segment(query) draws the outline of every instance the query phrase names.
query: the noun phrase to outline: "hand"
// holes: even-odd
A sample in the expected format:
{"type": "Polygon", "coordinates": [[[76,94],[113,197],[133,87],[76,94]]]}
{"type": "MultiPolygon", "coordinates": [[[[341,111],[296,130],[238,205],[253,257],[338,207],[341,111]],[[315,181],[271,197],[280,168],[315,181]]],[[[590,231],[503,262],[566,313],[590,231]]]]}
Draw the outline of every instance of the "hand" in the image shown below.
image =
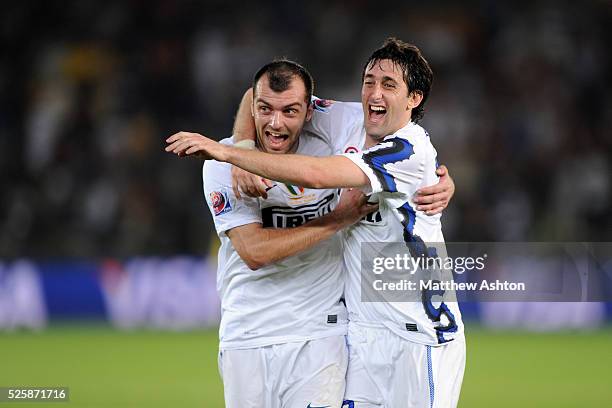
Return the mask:
{"type": "Polygon", "coordinates": [[[435,185],[419,189],[416,193],[413,201],[418,204],[417,206],[417,210],[423,211],[428,215],[434,215],[442,212],[448,205],[455,191],[455,185],[448,172],[447,166],[441,165],[436,171],[436,173],[440,178],[439,182],[435,185]]]}
{"type": "Polygon", "coordinates": [[[378,210],[379,206],[378,203],[374,204],[370,204],[367,202],[367,198],[359,189],[343,189],[341,196],[340,201],[332,213],[339,222],[345,226],[351,225],[357,222],[368,214],[378,210]]]}
{"type": "Polygon", "coordinates": [[[166,139],[167,145],[164,151],[176,154],[180,157],[187,156],[191,156],[201,158],[205,160],[214,159],[222,161],[223,159],[222,155],[224,146],[219,143],[197,133],[185,132],[179,132],[166,139]]]}
{"type": "Polygon", "coordinates": [[[232,187],[236,198],[241,199],[240,191],[244,192],[247,196],[256,198],[257,197],[268,198],[267,191],[275,185],[269,180],[248,172],[236,166],[232,166],[231,172],[232,176],[232,187]]]}

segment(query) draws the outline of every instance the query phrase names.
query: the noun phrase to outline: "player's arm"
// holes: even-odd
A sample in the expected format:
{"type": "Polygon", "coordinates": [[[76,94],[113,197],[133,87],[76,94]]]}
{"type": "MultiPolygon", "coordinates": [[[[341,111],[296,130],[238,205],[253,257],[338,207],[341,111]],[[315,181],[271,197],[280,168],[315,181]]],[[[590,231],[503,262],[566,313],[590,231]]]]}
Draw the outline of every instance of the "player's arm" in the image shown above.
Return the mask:
{"type": "Polygon", "coordinates": [[[434,215],[442,212],[447,207],[455,192],[455,185],[446,166],[442,165],[435,171],[440,178],[437,184],[419,189],[412,200],[417,204],[416,210],[423,211],[428,215],[434,215]]]}
{"type": "MultiPolygon", "coordinates": [[[[310,188],[362,187],[370,185],[369,179],[364,172],[369,172],[368,166],[358,166],[345,156],[313,157],[294,154],[290,155],[276,155],[255,151],[246,151],[220,144],[196,133],[180,132],[173,135],[166,140],[168,144],[165,150],[181,156],[192,156],[229,162],[249,172],[271,179],[299,185],[310,188]]],[[[422,208],[431,215],[441,212],[447,205],[454,192],[454,184],[451,178],[435,185],[421,190],[418,203],[424,205],[433,204],[433,208],[422,208]],[[433,197],[424,197],[429,195],[433,197]]],[[[444,169],[438,174],[444,176],[444,169]]],[[[384,172],[382,168],[378,170],[384,172]]]]}
{"type": "MultiPolygon", "coordinates": [[[[418,205],[417,210],[423,211],[428,215],[434,215],[440,213],[447,207],[455,192],[455,184],[446,166],[441,165],[436,172],[440,178],[438,183],[418,190],[413,201],[418,205]]],[[[239,144],[244,148],[255,144],[256,132],[252,114],[253,94],[251,87],[243,95],[234,123],[234,145],[239,144]]],[[[244,191],[247,196],[267,198],[267,188],[271,187],[270,181],[248,172],[232,165],[232,185],[236,196],[240,199],[240,190],[244,191]]],[[[318,112],[313,115],[311,120],[306,123],[305,127],[329,141],[331,140],[331,125],[332,117],[328,114],[317,114],[318,112]]],[[[334,102],[327,100],[319,100],[312,103],[318,102],[325,107],[330,107],[334,102]]]]}
{"type": "Polygon", "coordinates": [[[377,209],[377,205],[368,204],[364,195],[356,191],[344,191],[339,204],[332,212],[322,217],[312,220],[301,226],[293,228],[265,228],[259,223],[253,223],[233,228],[226,232],[238,254],[251,270],[255,270],[306,250],[327,239],[341,229],[358,221],[363,217],[377,209]]]}
{"type": "MultiPolygon", "coordinates": [[[[252,109],[253,103],[253,89],[249,88],[244,94],[239,106],[234,123],[233,132],[234,146],[246,149],[251,149],[255,148],[256,132],[252,109]]],[[[271,187],[272,183],[268,180],[263,179],[259,176],[248,172],[236,166],[232,166],[231,172],[232,176],[232,186],[235,197],[241,199],[241,191],[245,193],[248,197],[260,197],[267,198],[267,189],[271,187]]]]}
{"type": "Polygon", "coordinates": [[[256,136],[256,130],[252,112],[253,100],[253,89],[249,88],[243,96],[241,101],[235,118],[233,130],[234,145],[244,141],[251,141],[255,144],[256,136]]]}
{"type": "Polygon", "coordinates": [[[304,187],[318,189],[344,187],[363,187],[369,184],[368,177],[350,160],[343,156],[314,157],[295,154],[287,155],[270,154],[252,150],[243,150],[221,144],[196,133],[180,132],[173,135],[166,140],[168,144],[165,150],[181,156],[191,156],[231,163],[249,172],[254,173],[266,178],[299,185],[304,187]]]}

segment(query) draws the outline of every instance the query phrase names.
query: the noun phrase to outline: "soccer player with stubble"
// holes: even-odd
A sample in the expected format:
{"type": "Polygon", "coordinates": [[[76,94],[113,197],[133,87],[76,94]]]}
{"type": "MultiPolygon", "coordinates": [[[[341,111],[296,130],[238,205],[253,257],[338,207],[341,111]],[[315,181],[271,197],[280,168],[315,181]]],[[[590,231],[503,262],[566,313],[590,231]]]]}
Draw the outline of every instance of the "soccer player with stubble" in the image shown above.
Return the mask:
{"type": "Polygon", "coordinates": [[[423,302],[361,302],[360,295],[361,244],[365,242],[403,242],[408,245],[444,242],[439,216],[429,217],[422,211],[417,210],[414,195],[417,189],[436,182],[436,152],[427,133],[417,123],[422,116],[433,78],[433,72],[417,47],[389,38],[382,47],[374,52],[364,67],[362,87],[362,112],[357,112],[351,104],[334,103],[322,119],[313,121],[314,133],[332,138],[339,151],[343,146],[352,147],[349,154],[320,158],[297,155],[273,158],[261,152],[240,150],[221,145],[200,135],[182,132],[169,137],[167,150],[182,155],[194,155],[231,163],[260,176],[313,188],[353,187],[361,189],[380,204],[380,221],[358,223],[345,232],[344,258],[348,269],[348,279],[345,294],[350,321],[348,335],[350,350],[345,399],[348,407],[455,407],[458,402],[465,364],[465,343],[460,312],[456,302],[433,301],[423,296],[423,302]]]}
{"type": "MultiPolygon", "coordinates": [[[[220,339],[219,366],[223,381],[226,406],[232,408],[329,406],[340,407],[344,392],[348,355],[346,347],[347,313],[343,303],[344,271],[340,259],[341,243],[337,231],[355,222],[376,208],[357,194],[344,195],[340,203],[337,189],[318,190],[278,183],[269,190],[265,199],[244,197],[238,200],[232,188],[230,164],[207,160],[203,169],[204,192],[221,242],[218,258],[217,284],[222,308],[220,339]]],[[[255,74],[253,86],[257,103],[255,121],[259,150],[278,156],[291,153],[323,156],[333,154],[325,142],[302,129],[305,122],[312,114],[311,100],[313,81],[308,72],[297,64],[286,60],[265,65],[255,74]]],[[[221,142],[231,146],[232,138],[221,142]]]]}

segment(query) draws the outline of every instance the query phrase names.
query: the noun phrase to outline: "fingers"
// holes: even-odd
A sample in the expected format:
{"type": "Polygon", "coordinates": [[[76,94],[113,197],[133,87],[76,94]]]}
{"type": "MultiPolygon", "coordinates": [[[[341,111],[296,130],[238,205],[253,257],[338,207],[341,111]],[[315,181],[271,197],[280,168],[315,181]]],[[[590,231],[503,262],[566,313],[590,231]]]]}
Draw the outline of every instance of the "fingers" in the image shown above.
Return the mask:
{"type": "Polygon", "coordinates": [[[197,133],[181,131],[174,134],[167,138],[166,141],[168,143],[172,143],[176,141],[177,140],[182,139],[188,137],[197,136],[201,137],[201,135],[197,133]]]}
{"type": "Polygon", "coordinates": [[[440,209],[440,211],[444,210],[448,205],[448,201],[442,201],[438,202],[435,202],[430,204],[417,206],[417,210],[426,212],[434,210],[440,209]]]}
{"type": "Polygon", "coordinates": [[[242,199],[242,198],[239,187],[239,175],[240,175],[239,171],[240,169],[232,165],[231,167],[232,183],[232,187],[234,194],[234,196],[238,199],[242,199]]]}
{"type": "Polygon", "coordinates": [[[249,184],[245,193],[249,196],[254,198],[259,197],[263,197],[261,198],[267,199],[267,195],[266,186],[257,176],[251,175],[255,177],[250,180],[255,181],[249,184]]]}
{"type": "Polygon", "coordinates": [[[446,206],[442,206],[434,209],[425,211],[425,214],[429,216],[438,214],[442,213],[446,206]]]}
{"type": "Polygon", "coordinates": [[[268,187],[272,187],[273,183],[258,176],[245,171],[237,167],[233,166],[231,171],[232,175],[232,187],[237,198],[241,198],[240,191],[247,196],[255,198],[260,197],[267,199],[268,197],[267,191],[268,187]]]}
{"type": "MultiPolygon", "coordinates": [[[[436,192],[428,195],[417,196],[412,200],[416,203],[420,205],[418,206],[429,204],[436,203],[440,204],[441,202],[445,201],[449,198],[447,192],[436,192]]],[[[421,208],[416,208],[419,209],[421,208]]]]}
{"type": "Polygon", "coordinates": [[[416,193],[414,201],[417,202],[421,202],[420,200],[424,199],[425,197],[445,192],[447,187],[443,184],[438,183],[432,186],[430,186],[419,189],[416,193]]]}
{"type": "Polygon", "coordinates": [[[167,146],[166,145],[165,151],[170,153],[179,154],[183,153],[190,147],[194,145],[198,141],[192,137],[186,136],[184,137],[180,137],[174,140],[167,146]]]}
{"type": "Polygon", "coordinates": [[[234,195],[238,200],[242,199],[242,197],[239,189],[235,179],[232,179],[232,188],[234,195]]]}
{"type": "Polygon", "coordinates": [[[441,177],[445,176],[448,174],[448,170],[446,166],[444,165],[440,165],[436,170],[436,174],[441,177]]]}
{"type": "Polygon", "coordinates": [[[435,173],[441,178],[437,184],[419,189],[416,193],[416,197],[415,202],[421,202],[420,197],[434,194],[443,193],[454,190],[454,185],[451,179],[446,166],[442,165],[437,168],[435,173]]]}
{"type": "Polygon", "coordinates": [[[200,146],[193,144],[195,145],[192,145],[186,150],[184,152],[185,155],[191,155],[200,152],[201,149],[200,146]]]}
{"type": "Polygon", "coordinates": [[[167,138],[166,141],[169,144],[165,147],[165,151],[179,155],[179,156],[192,154],[203,149],[197,147],[199,142],[206,140],[202,135],[196,133],[186,132],[178,132],[167,138]],[[193,148],[188,154],[187,151],[191,148],[193,148]]]}

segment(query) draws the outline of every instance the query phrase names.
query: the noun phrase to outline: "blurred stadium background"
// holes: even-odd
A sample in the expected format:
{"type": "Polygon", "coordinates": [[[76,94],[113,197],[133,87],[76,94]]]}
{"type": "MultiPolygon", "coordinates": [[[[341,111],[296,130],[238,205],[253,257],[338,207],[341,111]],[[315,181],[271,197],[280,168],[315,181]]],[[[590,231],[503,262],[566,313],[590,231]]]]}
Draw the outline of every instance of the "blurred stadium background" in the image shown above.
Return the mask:
{"type": "MultiPolygon", "coordinates": [[[[457,185],[456,196],[442,219],[447,241],[612,241],[612,61],[612,5],[609,1],[447,2],[286,1],[239,4],[220,1],[84,1],[4,1],[0,9],[0,259],[0,386],[70,386],[72,407],[220,407],[223,403],[221,383],[216,369],[218,302],[214,288],[216,237],[201,191],[200,162],[179,160],[163,152],[164,138],[177,130],[193,130],[219,139],[230,134],[235,109],[256,68],[275,57],[286,56],[305,64],[315,77],[317,96],[342,100],[359,100],[361,63],[389,34],[419,45],[432,64],[436,78],[423,122],[437,147],[440,161],[448,165],[457,185]]],[[[611,304],[586,303],[557,305],[501,305],[503,318],[490,320],[488,305],[466,304],[468,360],[461,407],[573,407],[608,406],[611,400],[611,304]]]]}

